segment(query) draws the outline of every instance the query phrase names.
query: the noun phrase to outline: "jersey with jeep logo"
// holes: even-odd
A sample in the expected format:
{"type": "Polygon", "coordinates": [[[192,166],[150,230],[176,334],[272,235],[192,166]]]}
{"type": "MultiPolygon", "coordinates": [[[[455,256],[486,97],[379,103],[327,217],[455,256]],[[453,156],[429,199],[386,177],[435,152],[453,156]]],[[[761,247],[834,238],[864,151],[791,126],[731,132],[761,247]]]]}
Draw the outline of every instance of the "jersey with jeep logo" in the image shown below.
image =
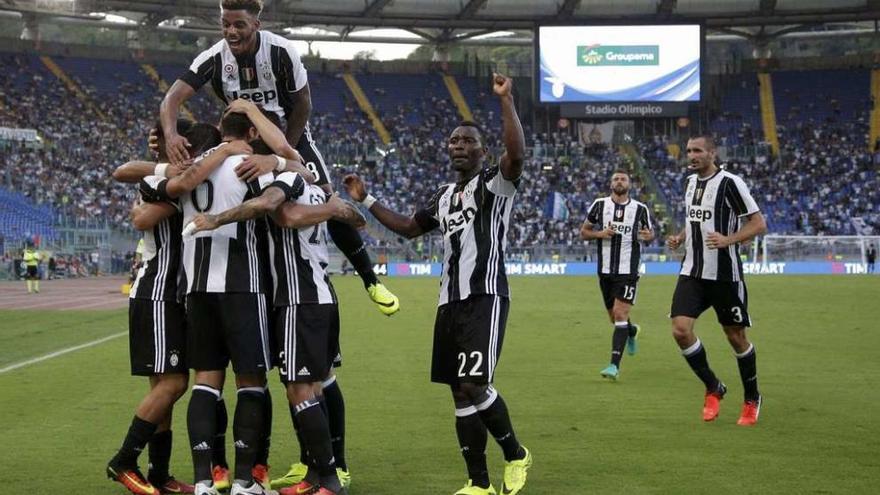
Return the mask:
{"type": "Polygon", "coordinates": [[[740,217],[752,215],[760,209],[751,195],[748,187],[740,177],[724,170],[719,169],[714,175],[706,179],[700,179],[696,173],[687,177],[685,198],[686,226],[685,253],[680,274],[700,279],[733,282],[741,281],[743,273],[738,244],[734,244],[722,249],[709,249],[705,243],[708,233],[717,232],[725,236],[731,235],[739,229],[740,217]]]}
{"type": "Polygon", "coordinates": [[[284,121],[293,107],[293,94],[302,89],[307,83],[307,72],[292,41],[267,31],[257,31],[256,52],[251,55],[236,57],[231,51],[225,39],[220,41],[197,56],[187,72],[179,78],[197,91],[205,84],[210,82],[214,91],[220,99],[227,103],[239,98],[246,99],[267,110],[275,113],[284,121]]]}
{"type": "Polygon", "coordinates": [[[642,229],[652,229],[650,215],[646,205],[638,201],[631,199],[625,204],[619,204],[613,201],[611,197],[596,199],[588,210],[587,221],[604,229],[610,225],[615,235],[610,239],[597,239],[598,263],[598,273],[612,275],[638,275],[639,271],[641,246],[638,237],[638,231],[642,229]]]}
{"type": "Polygon", "coordinates": [[[439,300],[439,305],[466,299],[471,295],[492,294],[509,298],[504,255],[514,197],[520,180],[511,181],[504,178],[498,166],[482,170],[466,183],[452,183],[441,186],[426,207],[415,213],[415,220],[426,233],[439,227],[444,239],[444,257],[439,300]]]}

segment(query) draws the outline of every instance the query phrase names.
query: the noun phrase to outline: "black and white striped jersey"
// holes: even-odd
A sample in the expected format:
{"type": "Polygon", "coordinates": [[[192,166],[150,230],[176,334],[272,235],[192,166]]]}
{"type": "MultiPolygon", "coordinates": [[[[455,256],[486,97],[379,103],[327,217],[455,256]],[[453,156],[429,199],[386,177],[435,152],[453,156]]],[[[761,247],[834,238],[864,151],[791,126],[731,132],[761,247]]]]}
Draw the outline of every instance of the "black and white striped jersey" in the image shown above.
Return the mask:
{"type": "Polygon", "coordinates": [[[748,187],[740,177],[724,170],[718,170],[713,176],[706,179],[700,179],[696,173],[687,177],[685,198],[686,224],[685,256],[682,263],[681,274],[701,279],[740,282],[743,273],[738,243],[723,249],[708,249],[705,240],[709,233],[718,232],[726,236],[736,232],[740,225],[739,217],[751,215],[759,211],[759,207],[751,195],[748,187]]]}
{"type": "Polygon", "coordinates": [[[439,227],[444,237],[444,256],[439,299],[439,305],[466,299],[471,295],[488,294],[510,297],[505,266],[505,251],[514,197],[520,180],[512,181],[505,179],[498,166],[482,170],[466,183],[459,184],[453,183],[440,187],[427,206],[415,213],[415,218],[425,233],[439,227]]]}
{"type": "MultiPolygon", "coordinates": [[[[337,304],[337,298],[326,269],[329,264],[326,223],[321,223],[310,227],[298,229],[283,228],[270,221],[270,254],[274,291],[274,306],[287,306],[301,304],[337,304]]],[[[320,187],[308,184],[297,174],[285,171],[269,186],[278,186],[285,190],[288,200],[303,205],[318,205],[326,202],[326,194],[320,187]]]]}
{"type": "MultiPolygon", "coordinates": [[[[169,201],[178,211],[171,216],[162,220],[150,230],[143,233],[144,247],[141,264],[130,290],[130,299],[146,299],[156,301],[176,301],[178,297],[178,288],[181,252],[182,215],[178,201],[169,201]]],[[[158,184],[162,178],[151,176],[140,182],[141,198],[149,202],[156,200],[158,184]]]]}
{"type": "Polygon", "coordinates": [[[250,100],[257,105],[275,113],[283,120],[287,118],[294,104],[292,95],[307,85],[307,72],[292,41],[267,31],[258,31],[257,36],[257,50],[253,55],[238,57],[232,54],[226,41],[221,40],[197,56],[188,71],[178,78],[197,90],[210,81],[213,90],[221,100],[227,103],[239,98],[250,100]]]}
{"type": "MultiPolygon", "coordinates": [[[[226,224],[212,231],[202,231],[183,238],[182,263],[186,281],[186,293],[265,293],[268,288],[269,268],[267,226],[264,218],[226,224]]],[[[253,182],[242,182],[233,169],[244,160],[245,155],[236,155],[228,158],[202,183],[189,193],[180,198],[183,215],[183,225],[187,225],[197,213],[218,214],[232,208],[253,197],[258,196],[263,189],[274,181],[274,174],[266,173],[253,182]]],[[[158,190],[164,195],[165,183],[159,183],[158,190]]]]}
{"type": "Polygon", "coordinates": [[[615,233],[611,239],[597,239],[598,263],[598,273],[614,275],[638,275],[640,263],[641,245],[637,235],[640,229],[652,229],[649,211],[646,205],[638,201],[631,199],[625,204],[619,204],[613,201],[611,197],[606,197],[595,200],[588,211],[587,221],[604,229],[609,226],[615,233]]]}

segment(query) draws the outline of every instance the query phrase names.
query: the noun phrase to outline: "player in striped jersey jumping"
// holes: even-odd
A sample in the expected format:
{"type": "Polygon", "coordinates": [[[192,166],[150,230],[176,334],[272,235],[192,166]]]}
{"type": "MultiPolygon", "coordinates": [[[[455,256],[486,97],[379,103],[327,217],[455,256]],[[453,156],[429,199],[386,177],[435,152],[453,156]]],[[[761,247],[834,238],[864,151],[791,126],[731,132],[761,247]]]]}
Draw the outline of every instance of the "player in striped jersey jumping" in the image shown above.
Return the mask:
{"type": "Polygon", "coordinates": [[[738,176],[719,168],[715,163],[717,149],[711,136],[697,136],[687,142],[687,168],[695,173],[687,177],[685,197],[686,224],[683,232],[668,237],[667,244],[672,250],[684,245],[686,250],[673,298],[671,312],[673,335],[689,365],[706,387],[703,411],[703,421],[713,421],[719,414],[721,400],[728,389],[709,367],[706,350],[694,331],[696,319],[711,306],[735,353],[744,389],[744,403],[737,425],[752,426],[758,421],[762,399],[758,390],[755,348],[746,336],[746,328],[751,326],[747,295],[738,245],[766,232],[766,222],[744,181],[738,176]]]}
{"type": "MultiPolygon", "coordinates": [[[[262,0],[222,0],[220,13],[223,39],[198,55],[191,65],[169,89],[161,105],[161,119],[167,126],[176,119],[181,105],[204,86],[209,85],[220,100],[228,104],[237,99],[245,99],[275,114],[286,123],[286,140],[302,155],[304,164],[314,176],[314,183],[331,194],[333,188],[327,168],[308,123],[312,107],[307,71],[292,41],[261,28],[260,15],[264,6],[262,0]]],[[[331,220],[328,224],[328,231],[333,241],[357,271],[369,296],[383,314],[390,316],[400,310],[399,299],[382,284],[375,273],[367,250],[359,233],[344,223],[331,220]]],[[[171,163],[178,164],[191,156],[186,147],[186,140],[175,133],[173,128],[165,127],[171,163]]]]}
{"type": "Polygon", "coordinates": [[[613,325],[611,364],[601,371],[601,376],[614,380],[619,377],[619,368],[625,346],[632,356],[637,352],[638,325],[631,324],[629,316],[636,299],[639,276],[641,241],[646,242],[653,240],[654,236],[648,206],[629,197],[631,179],[629,173],[624,170],[614,170],[611,179],[611,195],[594,201],[580,230],[582,240],[597,240],[599,285],[607,312],[613,325]]]}

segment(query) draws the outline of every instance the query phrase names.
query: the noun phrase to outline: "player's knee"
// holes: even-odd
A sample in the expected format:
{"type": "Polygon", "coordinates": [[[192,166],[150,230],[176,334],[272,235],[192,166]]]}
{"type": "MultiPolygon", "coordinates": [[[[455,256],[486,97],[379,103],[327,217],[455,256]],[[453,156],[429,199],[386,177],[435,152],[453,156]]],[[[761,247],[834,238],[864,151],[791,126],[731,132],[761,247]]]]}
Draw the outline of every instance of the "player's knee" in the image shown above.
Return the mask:
{"type": "Polygon", "coordinates": [[[265,387],[266,382],[267,384],[265,373],[255,373],[253,374],[237,374],[235,378],[237,388],[244,388],[265,387]]]}
{"type": "Polygon", "coordinates": [[[673,321],[672,332],[673,337],[679,344],[691,342],[693,335],[691,327],[683,322],[679,322],[673,321]]]}
{"type": "Polygon", "coordinates": [[[158,385],[163,388],[166,394],[175,401],[179,399],[186,393],[188,385],[188,374],[172,374],[163,376],[158,385]]]}
{"type": "Polygon", "coordinates": [[[726,327],[724,328],[727,339],[733,348],[738,350],[747,348],[749,344],[744,327],[726,327]]]}
{"type": "Polygon", "coordinates": [[[629,317],[629,312],[627,309],[615,307],[612,312],[613,321],[618,322],[624,321],[628,321],[629,317]]]}
{"type": "Polygon", "coordinates": [[[463,393],[471,402],[476,404],[479,401],[483,399],[486,394],[488,389],[488,385],[471,383],[460,383],[459,388],[463,393]]]}
{"type": "Polygon", "coordinates": [[[303,383],[289,382],[286,387],[287,397],[289,402],[294,405],[299,404],[307,400],[315,399],[315,389],[312,383],[303,383]]]}

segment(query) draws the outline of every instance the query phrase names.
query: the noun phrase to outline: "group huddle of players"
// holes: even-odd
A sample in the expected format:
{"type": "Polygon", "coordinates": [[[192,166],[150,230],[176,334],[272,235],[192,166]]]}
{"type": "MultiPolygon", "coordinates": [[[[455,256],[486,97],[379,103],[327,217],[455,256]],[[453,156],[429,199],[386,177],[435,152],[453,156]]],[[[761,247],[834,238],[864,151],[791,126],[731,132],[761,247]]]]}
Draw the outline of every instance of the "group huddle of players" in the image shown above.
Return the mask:
{"type": "MultiPolygon", "coordinates": [[[[328,236],[362,277],[368,294],[386,316],[400,310],[399,300],[378,281],[357,229],[366,222],[356,206],[334,195],[322,157],[307,125],[311,104],[306,70],[290,41],[260,29],[261,0],[222,0],[223,39],[200,55],[166,94],[151,146],[157,155],[155,162],[132,161],[117,168],[114,179],[138,184],[140,199],[131,212],[133,226],[144,233],[143,263],[132,286],[129,309],[131,373],[149,378],[151,388],[140,404],[119,450],[108,464],[107,475],[137,495],[177,493],[253,495],[269,493],[339,495],[352,483],[344,452],[344,400],[333,369],[341,364],[338,301],[328,274],[328,236]],[[272,398],[266,374],[278,367],[301,455],[284,476],[270,480],[267,463],[271,439],[272,398]],[[173,479],[168,470],[172,438],[170,427],[173,404],[188,390],[190,368],[195,372],[186,420],[194,470],[193,485],[173,479]],[[226,107],[219,126],[177,119],[182,104],[209,82],[226,107]],[[229,417],[222,394],[229,363],[234,374],[237,399],[233,419],[234,464],[227,464],[224,444],[229,417]],[[150,470],[145,477],[138,468],[138,456],[148,446],[150,470]]],[[[493,385],[510,306],[504,255],[514,201],[523,171],[526,144],[512,95],[512,80],[496,73],[491,84],[501,104],[503,154],[490,166],[480,127],[467,121],[452,130],[447,142],[454,182],[443,184],[412,216],[394,212],[367,191],[367,185],[355,174],[342,179],[349,196],[393,232],[410,239],[439,229],[443,238],[444,256],[431,362],[431,380],[449,386],[455,408],[455,427],[469,479],[456,495],[494,495],[485,454],[489,433],[496,440],[506,459],[499,493],[510,495],[524,490],[533,454],[517,440],[505,401],[493,385]]],[[[670,248],[687,247],[672,306],[673,333],[688,363],[706,386],[703,419],[714,420],[727,387],[709,369],[705,350],[693,332],[695,318],[712,305],[737,354],[747,397],[739,424],[755,424],[759,410],[754,349],[744,335],[750,322],[737,244],[763,231],[763,219],[741,178],[716,168],[712,138],[700,137],[688,142],[689,168],[686,230],[667,239],[670,248]]],[[[601,375],[617,379],[623,348],[636,352],[638,329],[628,318],[636,297],[641,242],[653,239],[649,208],[629,198],[629,174],[620,170],[611,177],[611,196],[593,202],[581,234],[586,239],[598,239],[600,287],[614,327],[612,361],[601,375]]]]}
{"type": "MultiPolygon", "coordinates": [[[[344,455],[344,402],[333,369],[340,364],[338,301],[328,274],[327,236],[331,238],[361,276],[370,298],[389,317],[401,308],[398,299],[377,280],[357,229],[366,223],[356,207],[333,194],[326,168],[307,124],[311,105],[306,72],[291,41],[259,29],[261,2],[254,0],[220,2],[224,39],[201,54],[170,89],[160,108],[160,122],[149,143],[157,155],[155,162],[131,161],[115,170],[114,179],[138,184],[140,200],[131,210],[132,224],[144,233],[144,261],[130,290],[130,349],[132,374],[149,377],[151,389],[139,405],[119,451],[108,464],[107,475],[135,494],[184,493],[212,495],[228,488],[233,495],[271,493],[275,487],[283,494],[340,494],[351,481],[344,455]],[[272,405],[266,372],[277,366],[300,447],[300,458],[282,478],[269,480],[268,469],[272,405]],[[187,390],[190,368],[195,372],[186,420],[194,469],[193,485],[176,480],[168,472],[171,443],[170,419],[174,404],[187,390]],[[208,82],[227,105],[219,126],[177,119],[182,104],[208,82]],[[222,391],[229,362],[235,377],[237,399],[233,419],[234,464],[226,463],[225,434],[229,422],[222,391]],[[139,453],[149,445],[150,470],[145,477],[138,468],[139,453]]],[[[508,292],[504,264],[505,239],[525,151],[523,132],[513,104],[511,79],[496,74],[492,84],[501,103],[506,151],[496,166],[483,168],[486,152],[478,126],[467,122],[453,130],[447,145],[458,182],[444,185],[412,218],[391,211],[366,192],[366,185],[354,174],[343,179],[348,194],[393,231],[412,238],[440,228],[446,240],[445,271],[435,329],[432,380],[449,385],[456,408],[456,428],[470,477],[461,494],[496,493],[489,480],[485,451],[489,431],[498,442],[506,458],[502,493],[517,493],[524,487],[532,455],[516,439],[505,402],[492,385],[508,312],[508,292]]]]}

